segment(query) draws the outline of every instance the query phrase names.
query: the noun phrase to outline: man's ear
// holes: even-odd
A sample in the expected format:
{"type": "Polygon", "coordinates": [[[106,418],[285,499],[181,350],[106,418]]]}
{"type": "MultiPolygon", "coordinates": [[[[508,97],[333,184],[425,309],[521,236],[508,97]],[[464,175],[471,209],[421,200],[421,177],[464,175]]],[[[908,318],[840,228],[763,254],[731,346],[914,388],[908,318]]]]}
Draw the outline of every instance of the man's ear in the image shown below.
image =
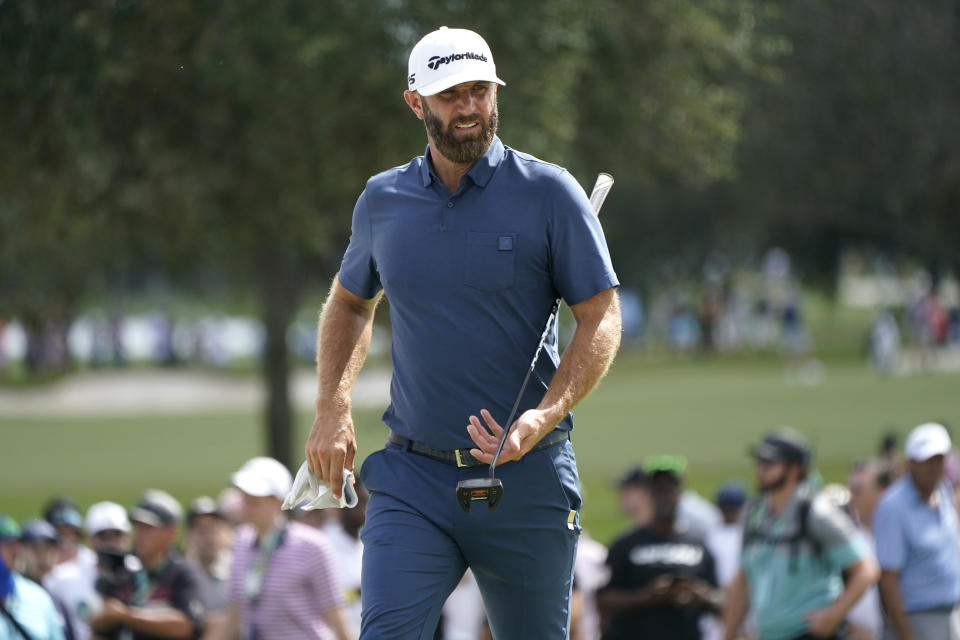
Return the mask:
{"type": "Polygon", "coordinates": [[[424,119],[422,102],[423,98],[417,91],[407,90],[404,93],[404,98],[406,102],[411,109],[420,120],[424,119]]]}

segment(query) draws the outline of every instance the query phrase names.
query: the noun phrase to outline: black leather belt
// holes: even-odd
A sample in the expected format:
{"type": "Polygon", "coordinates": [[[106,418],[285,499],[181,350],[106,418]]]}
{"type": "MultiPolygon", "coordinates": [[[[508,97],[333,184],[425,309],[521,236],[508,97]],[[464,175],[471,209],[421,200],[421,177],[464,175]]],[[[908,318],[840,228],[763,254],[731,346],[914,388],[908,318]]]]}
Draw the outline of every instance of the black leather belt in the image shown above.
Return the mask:
{"type": "MultiPolygon", "coordinates": [[[[421,443],[409,439],[391,431],[388,442],[402,446],[408,450],[446,462],[456,464],[457,467],[465,467],[488,466],[489,463],[476,459],[470,452],[471,448],[448,450],[442,450],[431,448],[421,443]]],[[[570,439],[570,431],[556,429],[540,440],[531,450],[531,452],[554,446],[570,439]]]]}

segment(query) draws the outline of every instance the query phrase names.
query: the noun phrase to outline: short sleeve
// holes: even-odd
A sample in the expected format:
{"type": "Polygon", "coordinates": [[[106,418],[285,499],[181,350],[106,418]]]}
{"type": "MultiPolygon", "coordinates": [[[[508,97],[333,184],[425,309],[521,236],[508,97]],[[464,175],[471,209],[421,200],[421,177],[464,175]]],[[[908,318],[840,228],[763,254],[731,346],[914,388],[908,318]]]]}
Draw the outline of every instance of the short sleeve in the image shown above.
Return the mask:
{"type": "Polygon", "coordinates": [[[318,611],[326,612],[345,603],[340,586],[340,580],[332,547],[324,541],[315,541],[311,548],[310,556],[307,560],[311,594],[311,602],[315,603],[318,611]]]}
{"type": "Polygon", "coordinates": [[[185,614],[194,623],[194,638],[201,637],[203,630],[203,623],[206,613],[206,601],[207,595],[201,578],[196,570],[185,564],[181,566],[179,574],[173,586],[173,592],[170,598],[170,605],[185,614]]]}
{"type": "Polygon", "coordinates": [[[358,199],[353,212],[350,241],[342,261],[338,277],[341,284],[352,293],[363,299],[372,299],[381,289],[381,284],[373,255],[372,232],[368,208],[368,195],[366,189],[358,199]]]}
{"type": "Polygon", "coordinates": [[[559,173],[554,193],[550,224],[550,248],[553,283],[555,288],[569,305],[578,303],[619,284],[613,268],[609,252],[599,219],[594,214],[585,192],[571,175],[565,170],[559,173]]]}
{"type": "Polygon", "coordinates": [[[630,584],[626,571],[628,564],[626,554],[627,546],[623,540],[614,542],[607,555],[606,564],[608,569],[609,579],[608,583],[600,589],[613,588],[628,588],[630,584]]]}
{"type": "Polygon", "coordinates": [[[895,508],[892,503],[881,500],[875,511],[873,522],[873,529],[878,563],[882,569],[894,571],[898,571],[903,567],[906,554],[906,543],[903,528],[895,508]]]}
{"type": "Polygon", "coordinates": [[[716,570],[716,564],[714,556],[710,550],[705,544],[704,549],[704,555],[702,565],[702,578],[712,586],[714,587],[718,587],[719,583],[716,570]]]}
{"type": "Polygon", "coordinates": [[[820,543],[830,565],[839,570],[849,567],[869,554],[869,549],[863,536],[858,530],[851,516],[839,506],[826,497],[818,497],[812,503],[808,517],[808,528],[813,539],[820,543]]]}

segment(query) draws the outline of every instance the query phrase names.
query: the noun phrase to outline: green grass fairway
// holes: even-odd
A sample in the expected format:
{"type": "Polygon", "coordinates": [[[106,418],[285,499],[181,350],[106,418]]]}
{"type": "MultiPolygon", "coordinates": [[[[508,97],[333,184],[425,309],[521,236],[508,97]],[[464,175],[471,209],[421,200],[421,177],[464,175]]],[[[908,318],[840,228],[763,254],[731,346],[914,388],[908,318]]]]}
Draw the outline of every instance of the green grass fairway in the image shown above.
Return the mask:
{"type": "MultiPolygon", "coordinates": [[[[627,525],[617,513],[613,483],[626,467],[653,453],[681,453],[690,459],[690,485],[709,496],[719,483],[734,477],[751,484],[752,468],[744,451],[773,425],[789,424],[807,433],[816,448],[818,467],[828,480],[841,479],[850,461],[874,453],[880,434],[892,428],[903,434],[916,423],[933,420],[960,425],[960,374],[885,379],[874,375],[859,363],[845,362],[828,365],[823,383],[813,387],[788,385],[777,362],[757,359],[673,360],[657,363],[635,356],[621,356],[607,380],[577,409],[574,442],[586,495],[583,522],[595,537],[606,543],[627,525]]],[[[110,499],[129,505],[145,487],[165,488],[185,502],[199,493],[215,494],[227,483],[229,474],[246,459],[264,451],[258,414],[192,414],[180,416],[88,419],[0,419],[0,509],[20,519],[35,515],[46,498],[59,492],[73,496],[84,508],[96,500],[110,499]]],[[[387,430],[379,423],[379,410],[367,410],[356,413],[361,459],[384,442],[387,430]]],[[[312,416],[304,414],[298,418],[297,450],[302,442],[312,416]]]]}

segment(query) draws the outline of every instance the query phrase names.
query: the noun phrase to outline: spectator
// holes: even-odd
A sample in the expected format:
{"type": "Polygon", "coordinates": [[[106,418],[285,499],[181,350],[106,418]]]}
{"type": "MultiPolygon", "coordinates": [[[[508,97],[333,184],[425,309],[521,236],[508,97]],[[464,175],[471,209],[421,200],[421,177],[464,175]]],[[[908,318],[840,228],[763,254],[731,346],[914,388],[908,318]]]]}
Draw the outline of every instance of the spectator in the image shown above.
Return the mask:
{"type": "Polygon", "coordinates": [[[0,514],[0,638],[42,640],[64,640],[63,622],[47,592],[34,582],[25,578],[15,571],[20,550],[21,529],[14,520],[5,514],[0,514]]]}
{"type": "Polygon", "coordinates": [[[881,465],[892,473],[894,477],[899,476],[904,470],[904,462],[900,454],[898,444],[898,435],[896,431],[890,430],[883,435],[879,444],[879,461],[881,465]]]}
{"type": "MultiPolygon", "coordinates": [[[[850,505],[856,517],[859,530],[874,552],[875,546],[871,526],[875,509],[884,492],[893,480],[893,473],[878,461],[866,461],[854,465],[848,479],[850,505]]],[[[851,640],[880,640],[883,628],[883,622],[878,589],[876,585],[869,588],[847,615],[851,640]]]]}
{"type": "Polygon", "coordinates": [[[597,593],[597,605],[607,625],[603,636],[604,640],[624,640],[636,638],[671,640],[700,639],[700,616],[709,611],[718,612],[720,608],[720,593],[718,589],[713,558],[700,539],[678,529],[677,522],[678,508],[683,487],[682,476],[686,462],[677,456],[658,456],[648,461],[643,468],[648,477],[654,515],[651,523],[620,538],[611,546],[607,562],[611,572],[610,582],[597,593]]]}
{"type": "Polygon", "coordinates": [[[56,528],[61,549],[58,562],[63,562],[79,558],[80,562],[94,567],[96,563],[96,556],[94,552],[82,545],[82,516],[76,504],[71,498],[60,496],[50,500],[44,508],[44,518],[56,528]]]}
{"type": "Polygon", "coordinates": [[[737,637],[748,608],[753,614],[759,640],[777,640],[838,637],[847,612],[877,578],[877,568],[868,548],[847,512],[825,496],[815,496],[807,478],[811,456],[810,447],[797,432],[784,428],[769,435],[751,451],[756,462],[756,479],[761,496],[751,507],[746,517],[740,568],[729,587],[724,615],[725,639],[730,640],[737,637]]]}
{"type": "MultiPolygon", "coordinates": [[[[730,482],[723,485],[716,493],[715,502],[722,515],[723,522],[708,532],[705,542],[707,547],[714,559],[718,586],[725,589],[735,576],[739,565],[743,529],[742,518],[747,498],[747,490],[739,482],[730,482]]],[[[713,618],[706,621],[705,640],[715,640],[723,637],[723,625],[719,619],[713,618]]]]}
{"type": "MultiPolygon", "coordinates": [[[[159,490],[147,490],[129,513],[134,526],[134,549],[146,572],[146,584],[134,578],[132,588],[104,594],[103,610],[90,618],[90,624],[97,634],[114,636],[124,630],[135,640],[147,640],[155,638],[200,638],[205,611],[202,577],[173,548],[183,516],[182,507],[171,495],[159,490]]],[[[127,574],[135,574],[135,568],[121,555],[127,574]]]]}
{"type": "Polygon", "coordinates": [[[292,486],[292,478],[287,468],[273,458],[257,457],[246,462],[232,477],[233,484],[242,492],[246,524],[236,530],[228,593],[227,621],[217,638],[285,638],[310,639],[350,638],[343,619],[343,598],[340,592],[334,552],[321,531],[295,521],[288,522],[281,509],[282,502],[292,486]]]}
{"type": "Polygon", "coordinates": [[[201,496],[192,501],[187,516],[187,528],[185,558],[188,562],[199,570],[206,583],[207,607],[209,612],[216,612],[225,609],[227,602],[227,588],[230,566],[230,546],[232,542],[232,533],[229,525],[217,502],[210,496],[201,496]]]}
{"type": "MultiPolygon", "coordinates": [[[[642,468],[635,467],[628,470],[618,482],[618,498],[621,512],[630,519],[634,527],[643,527],[650,523],[653,517],[653,509],[646,475],[642,468]]],[[[678,509],[678,528],[686,531],[704,541],[708,531],[719,525],[721,518],[719,510],[693,490],[688,489],[683,492],[678,509]]]]}
{"type": "MultiPolygon", "coordinates": [[[[21,563],[23,576],[42,586],[45,578],[56,565],[59,558],[59,545],[55,528],[48,521],[41,519],[32,519],[23,524],[21,538],[21,563]]],[[[51,593],[51,598],[63,624],[63,629],[66,640],[74,640],[75,636],[72,621],[65,603],[58,597],[51,593]]]]}
{"type": "MultiPolygon", "coordinates": [[[[53,567],[43,584],[53,596],[63,602],[66,610],[66,617],[77,640],[88,640],[93,636],[89,624],[89,618],[103,609],[103,600],[94,587],[98,574],[97,563],[90,564],[80,556],[53,567]]],[[[111,502],[101,502],[91,505],[87,511],[84,526],[94,553],[110,550],[121,552],[129,551],[131,540],[131,527],[126,511],[121,505],[111,502]]]]}
{"type": "Polygon", "coordinates": [[[743,526],[742,519],[747,497],[747,492],[744,486],[737,482],[730,482],[723,485],[717,492],[714,501],[722,513],[723,523],[709,532],[707,538],[707,545],[713,556],[716,565],[718,584],[723,587],[730,583],[735,575],[739,565],[743,526]]]}
{"type": "Polygon", "coordinates": [[[60,550],[56,530],[48,521],[40,519],[34,519],[24,523],[22,530],[21,541],[22,575],[42,585],[44,579],[58,562],[60,550]]]}
{"type": "Polygon", "coordinates": [[[960,599],[960,561],[957,516],[949,489],[944,482],[944,461],[951,448],[950,437],[942,424],[926,423],[915,427],[904,443],[909,472],[890,487],[878,504],[872,521],[878,558],[881,568],[880,593],[887,616],[885,638],[904,640],[960,640],[960,614],[956,605],[960,599]]]}
{"type": "Polygon", "coordinates": [[[868,338],[870,364],[877,372],[885,374],[893,372],[898,364],[901,344],[901,338],[899,328],[895,318],[890,311],[885,309],[878,312],[871,325],[868,338]]]}
{"type": "Polygon", "coordinates": [[[629,518],[633,526],[637,528],[643,527],[649,524],[653,517],[653,508],[646,476],[642,468],[636,467],[627,471],[618,484],[618,501],[621,512],[629,518]]]}

